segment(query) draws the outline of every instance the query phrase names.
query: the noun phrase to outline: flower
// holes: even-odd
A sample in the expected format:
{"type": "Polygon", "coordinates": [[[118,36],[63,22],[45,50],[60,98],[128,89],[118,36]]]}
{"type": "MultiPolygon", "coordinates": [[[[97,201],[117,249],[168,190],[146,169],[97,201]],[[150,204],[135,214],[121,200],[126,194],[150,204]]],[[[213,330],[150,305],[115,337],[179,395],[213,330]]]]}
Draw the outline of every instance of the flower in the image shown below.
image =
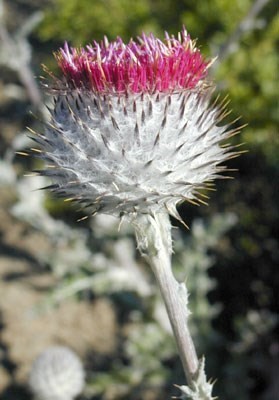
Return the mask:
{"type": "Polygon", "coordinates": [[[47,349],[37,357],[32,366],[29,381],[29,385],[32,392],[38,400],[72,400],[82,391],[84,384],[84,371],[80,361],[76,354],[66,347],[60,346],[55,346],[47,349]]]}
{"type": "Polygon", "coordinates": [[[126,45],[119,37],[112,43],[105,38],[100,44],[96,42],[85,48],[69,48],[68,43],[55,54],[64,79],[56,79],[51,89],[54,93],[54,106],[44,134],[38,134],[37,140],[42,148],[35,153],[46,162],[46,169],[38,173],[51,177],[53,183],[49,188],[70,201],[79,202],[93,214],[100,212],[117,216],[145,214],[154,214],[163,210],[179,219],[176,206],[185,200],[196,203],[204,202],[199,191],[207,186],[226,169],[221,163],[236,154],[230,146],[222,146],[223,141],[236,132],[218,124],[225,115],[226,100],[218,106],[210,101],[213,90],[205,80],[210,63],[204,59],[184,28],[177,39],[166,34],[164,42],[153,36],[144,34],[136,41],[132,40],[126,45]]]}

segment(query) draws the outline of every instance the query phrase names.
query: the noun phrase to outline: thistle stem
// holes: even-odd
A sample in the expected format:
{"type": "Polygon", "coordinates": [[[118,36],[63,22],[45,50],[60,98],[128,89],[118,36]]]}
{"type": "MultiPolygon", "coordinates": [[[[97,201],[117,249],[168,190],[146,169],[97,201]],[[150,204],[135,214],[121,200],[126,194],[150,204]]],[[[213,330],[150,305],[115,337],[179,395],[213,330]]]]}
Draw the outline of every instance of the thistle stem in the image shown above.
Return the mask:
{"type": "Polygon", "coordinates": [[[188,327],[187,320],[189,313],[185,300],[187,299],[187,290],[184,284],[179,284],[173,276],[170,263],[163,251],[160,251],[158,255],[150,258],[150,263],[161,292],[176,341],[179,353],[188,384],[190,385],[193,377],[196,373],[198,368],[198,360],[194,345],[188,327]]]}
{"type": "Polygon", "coordinates": [[[177,282],[173,275],[171,265],[172,242],[171,239],[171,226],[168,214],[161,214],[157,215],[144,217],[136,225],[136,230],[138,245],[140,252],[148,261],[153,271],[161,292],[172,328],[187,381],[190,387],[196,376],[199,365],[197,354],[188,327],[188,318],[190,313],[187,307],[188,299],[188,293],[185,284],[177,282]]]}

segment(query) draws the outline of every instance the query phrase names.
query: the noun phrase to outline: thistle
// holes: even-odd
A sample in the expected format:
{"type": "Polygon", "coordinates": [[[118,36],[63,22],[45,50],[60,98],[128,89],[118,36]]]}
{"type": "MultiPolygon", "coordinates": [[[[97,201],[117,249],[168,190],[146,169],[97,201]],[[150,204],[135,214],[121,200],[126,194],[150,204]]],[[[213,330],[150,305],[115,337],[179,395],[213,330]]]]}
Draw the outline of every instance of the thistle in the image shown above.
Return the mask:
{"type": "Polygon", "coordinates": [[[39,355],[32,365],[29,381],[29,386],[36,400],[72,400],[81,393],[84,385],[84,371],[81,363],[78,357],[69,348],[59,346],[49,348],[39,355]]]}
{"type": "Polygon", "coordinates": [[[129,221],[134,225],[139,249],[151,266],[159,285],[173,329],[189,388],[189,393],[198,390],[203,394],[202,384],[206,388],[207,396],[203,399],[211,399],[210,384],[199,378],[206,376],[200,372],[199,363],[187,324],[188,313],[187,304],[188,293],[184,283],[178,283],[173,276],[171,268],[171,258],[172,248],[170,215],[183,222],[177,211],[177,205],[185,201],[196,204],[205,203],[204,189],[210,189],[214,179],[221,177],[226,168],[222,162],[239,154],[231,145],[224,145],[224,141],[239,131],[218,125],[226,115],[226,99],[217,106],[217,101],[211,103],[213,88],[206,80],[207,72],[211,62],[204,59],[184,28],[177,38],[166,33],[164,42],[153,36],[143,34],[137,41],[131,40],[127,45],[119,38],[110,43],[105,36],[104,41],[82,48],[70,48],[67,43],[55,55],[63,76],[61,80],[52,75],[53,81],[48,88],[53,95],[54,105],[50,111],[51,117],[43,134],[34,133],[34,139],[41,145],[40,149],[34,149],[35,154],[45,161],[47,168],[37,173],[50,177],[53,182],[49,189],[70,201],[79,203],[87,210],[85,218],[99,212],[113,215],[129,221]]]}

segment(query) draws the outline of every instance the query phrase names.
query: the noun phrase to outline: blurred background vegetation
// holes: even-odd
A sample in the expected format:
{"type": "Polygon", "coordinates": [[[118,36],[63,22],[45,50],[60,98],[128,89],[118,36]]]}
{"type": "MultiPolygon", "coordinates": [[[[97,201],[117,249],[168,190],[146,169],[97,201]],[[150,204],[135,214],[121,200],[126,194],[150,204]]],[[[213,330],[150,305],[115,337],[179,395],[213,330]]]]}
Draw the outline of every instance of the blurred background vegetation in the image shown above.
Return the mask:
{"type": "MultiPolygon", "coordinates": [[[[118,346],[111,355],[87,354],[88,383],[84,399],[166,399],[178,394],[173,384],[183,384],[183,375],[156,288],[148,269],[133,250],[133,234],[127,226],[117,234],[117,223],[98,217],[92,221],[76,224],[77,215],[82,215],[49,195],[31,191],[30,186],[44,186],[45,182],[29,183],[36,178],[24,178],[23,174],[35,167],[36,162],[14,155],[15,151],[23,151],[31,145],[26,136],[25,125],[41,131],[43,125],[29,114],[30,109],[44,119],[44,94],[35,77],[42,74],[42,62],[57,72],[52,53],[66,41],[77,47],[106,36],[110,39],[120,36],[127,40],[145,31],[163,37],[165,31],[175,35],[184,24],[192,38],[198,38],[198,45],[207,57],[218,57],[210,74],[223,98],[228,92],[231,100],[231,121],[241,115],[241,121],[234,124],[249,124],[234,141],[243,144],[248,153],[230,162],[230,168],[238,168],[233,180],[217,182],[217,191],[212,194],[209,207],[181,206],[180,212],[191,230],[186,233],[182,227],[175,231],[174,267],[177,276],[187,280],[191,292],[190,305],[193,312],[191,323],[199,354],[207,354],[207,376],[218,378],[215,394],[226,400],[275,400],[278,390],[279,354],[278,333],[278,291],[279,286],[278,211],[279,142],[278,137],[278,49],[279,19],[276,1],[269,0],[136,0],[132,2],[125,0],[9,0],[0,2],[0,141],[0,176],[1,206],[14,220],[24,222],[23,236],[33,229],[51,241],[51,252],[36,252],[40,267],[55,277],[40,308],[54,308],[70,296],[79,302],[93,302],[99,297],[108,297],[113,304],[118,326],[118,346]]],[[[24,391],[13,392],[13,384],[9,382],[3,392],[3,399],[26,399],[24,391]]],[[[11,374],[8,345],[0,340],[3,364],[6,374],[11,374]]],[[[14,259],[21,254],[7,250],[5,243],[6,225],[0,223],[3,254],[14,259]]]]}

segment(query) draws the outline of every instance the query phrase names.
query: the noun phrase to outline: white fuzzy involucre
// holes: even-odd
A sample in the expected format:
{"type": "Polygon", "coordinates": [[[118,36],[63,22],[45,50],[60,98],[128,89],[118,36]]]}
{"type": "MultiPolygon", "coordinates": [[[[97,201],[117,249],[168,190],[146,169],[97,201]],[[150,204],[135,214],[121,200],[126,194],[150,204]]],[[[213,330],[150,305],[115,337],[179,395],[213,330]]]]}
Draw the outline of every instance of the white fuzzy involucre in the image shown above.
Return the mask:
{"type": "Polygon", "coordinates": [[[55,100],[54,108],[51,112],[51,120],[44,135],[38,135],[37,140],[43,149],[37,154],[46,161],[47,167],[41,174],[52,177],[53,184],[50,188],[62,196],[81,203],[88,208],[90,213],[100,212],[120,216],[127,214],[155,213],[164,210],[177,218],[176,205],[185,200],[194,201],[199,199],[199,190],[205,187],[207,183],[215,179],[225,168],[219,164],[234,154],[229,147],[221,147],[222,142],[233,132],[227,131],[227,126],[218,126],[224,115],[225,104],[218,106],[210,105],[211,89],[183,90],[179,92],[163,93],[128,93],[124,94],[114,93],[102,94],[89,91],[84,88],[76,88],[65,92],[61,90],[55,100]]]}
{"type": "Polygon", "coordinates": [[[69,348],[57,346],[49,348],[45,351],[34,361],[30,375],[29,382],[30,389],[34,395],[36,400],[72,400],[82,391],[84,384],[84,371],[81,363],[78,357],[69,348]]]}

